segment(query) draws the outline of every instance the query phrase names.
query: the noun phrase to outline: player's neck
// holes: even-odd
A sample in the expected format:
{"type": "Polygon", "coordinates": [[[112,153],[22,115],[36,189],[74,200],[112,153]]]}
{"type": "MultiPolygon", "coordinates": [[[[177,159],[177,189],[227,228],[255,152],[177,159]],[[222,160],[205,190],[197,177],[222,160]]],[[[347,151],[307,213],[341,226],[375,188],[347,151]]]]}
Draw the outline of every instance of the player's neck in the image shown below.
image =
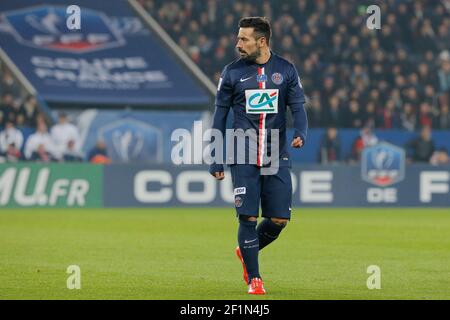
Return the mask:
{"type": "Polygon", "coordinates": [[[264,64],[268,62],[271,56],[271,52],[269,48],[264,49],[266,50],[262,50],[261,56],[257,58],[255,62],[260,65],[264,64]]]}

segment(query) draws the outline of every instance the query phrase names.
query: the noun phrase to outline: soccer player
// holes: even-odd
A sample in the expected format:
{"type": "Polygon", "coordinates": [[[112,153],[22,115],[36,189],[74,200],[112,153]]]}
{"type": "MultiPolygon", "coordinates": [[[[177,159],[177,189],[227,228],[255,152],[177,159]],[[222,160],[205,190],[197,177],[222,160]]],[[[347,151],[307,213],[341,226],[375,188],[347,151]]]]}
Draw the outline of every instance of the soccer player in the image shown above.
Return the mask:
{"type": "MultiPolygon", "coordinates": [[[[308,124],[304,106],[305,100],[301,82],[294,65],[271,51],[270,46],[271,28],[268,19],[260,17],[248,17],[240,20],[236,47],[240,55],[239,59],[227,65],[223,70],[219,83],[215,102],[216,108],[212,127],[219,130],[225,135],[227,114],[232,107],[234,119],[233,128],[245,130],[252,129],[256,131],[255,143],[257,147],[256,163],[237,164],[229,161],[234,191],[236,212],[239,219],[237,256],[241,260],[244,271],[244,278],[249,294],[266,294],[259,270],[258,252],[279,237],[291,216],[291,208],[292,186],[290,172],[290,163],[286,142],[286,125],[287,105],[291,109],[295,131],[291,146],[300,149],[305,143],[308,124]],[[270,148],[279,148],[278,170],[273,174],[261,174],[267,166],[264,155],[274,154],[270,148]],[[271,131],[279,130],[278,143],[271,143],[271,131]],[[264,220],[257,225],[260,203],[264,220]]],[[[222,162],[216,161],[210,166],[210,173],[218,180],[224,179],[224,170],[222,162]]],[[[246,139],[245,148],[250,149],[251,144],[246,139]]]]}

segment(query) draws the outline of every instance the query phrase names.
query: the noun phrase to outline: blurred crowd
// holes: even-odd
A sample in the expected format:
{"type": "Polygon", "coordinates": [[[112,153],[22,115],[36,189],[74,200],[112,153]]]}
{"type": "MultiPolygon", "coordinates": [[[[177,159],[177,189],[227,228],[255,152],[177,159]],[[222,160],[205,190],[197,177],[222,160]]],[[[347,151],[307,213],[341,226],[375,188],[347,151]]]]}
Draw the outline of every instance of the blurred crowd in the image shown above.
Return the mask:
{"type": "Polygon", "coordinates": [[[51,127],[50,132],[45,120],[41,117],[36,118],[36,129],[24,142],[24,135],[15,122],[10,119],[6,120],[4,128],[0,133],[0,162],[16,162],[22,160],[41,162],[68,161],[81,161],[82,157],[79,151],[78,143],[80,142],[78,130],[73,124],[68,123],[65,114],[60,114],[60,118],[59,123],[51,127]]]}
{"type": "Polygon", "coordinates": [[[270,19],[273,31],[272,49],[296,65],[308,98],[307,110],[311,127],[363,128],[367,126],[385,129],[395,128],[413,131],[426,127],[434,129],[450,129],[450,0],[439,1],[429,0],[411,1],[385,0],[381,1],[331,0],[282,0],[225,1],[209,0],[202,1],[154,0],[138,0],[202,70],[216,83],[224,66],[236,58],[235,46],[238,20],[245,16],[264,16],[270,19]],[[368,4],[377,4],[381,9],[381,30],[369,30],[366,25],[367,15],[366,10],[368,4]]]}
{"type": "Polygon", "coordinates": [[[111,161],[108,155],[106,146],[103,141],[98,141],[95,147],[85,155],[81,152],[81,140],[79,130],[76,126],[68,121],[68,116],[63,111],[59,115],[58,123],[50,126],[50,122],[40,110],[38,103],[35,97],[27,94],[25,90],[7,67],[0,62],[0,163],[23,161],[48,162],[74,162],[89,161],[95,163],[107,163],[111,161]]]}
{"type": "Polygon", "coordinates": [[[76,162],[89,161],[93,163],[110,163],[111,161],[108,155],[106,146],[103,141],[98,141],[95,147],[85,156],[81,150],[82,144],[79,129],[73,124],[68,121],[68,117],[66,113],[60,112],[58,118],[58,122],[49,128],[46,121],[43,117],[38,116],[36,120],[36,129],[25,140],[22,130],[18,128],[16,123],[9,118],[5,122],[4,129],[0,131],[0,163],[8,162],[31,161],[44,163],[57,162],[76,162]]]}
{"type": "MultiPolygon", "coordinates": [[[[448,150],[436,149],[432,139],[432,130],[450,130],[450,0],[386,0],[382,1],[330,0],[245,0],[228,1],[208,0],[203,1],[185,0],[138,0],[200,68],[216,83],[224,66],[238,57],[235,48],[238,20],[245,16],[264,16],[270,19],[273,32],[271,44],[273,50],[295,64],[299,72],[307,98],[307,109],[310,127],[328,127],[321,144],[318,160],[323,163],[359,161],[363,148],[379,142],[372,129],[401,129],[417,133],[417,137],[404,145],[409,160],[437,164],[448,163],[448,150]],[[362,134],[354,141],[351,153],[343,156],[338,132],[340,128],[358,128],[362,134]],[[381,9],[381,30],[369,30],[365,24],[368,17],[366,10],[368,4],[377,4],[381,9]]],[[[87,161],[109,164],[110,160],[104,141],[98,141],[95,147],[84,155],[81,151],[81,138],[77,127],[70,123],[66,114],[61,113],[57,123],[52,126],[41,111],[35,97],[28,95],[8,68],[0,62],[0,162],[26,160],[46,162],[87,161]],[[24,128],[32,128],[32,134],[24,136],[24,128]]]]}
{"type": "MultiPolygon", "coordinates": [[[[342,146],[341,138],[336,127],[328,127],[321,140],[318,157],[318,162],[322,164],[336,164],[344,162],[351,163],[359,163],[364,149],[370,147],[377,145],[381,141],[371,129],[370,127],[365,127],[361,129],[358,137],[353,141],[350,153],[344,154],[342,146]]],[[[450,164],[449,151],[445,148],[436,148],[435,144],[432,138],[431,128],[425,125],[417,134],[402,146],[404,148],[407,163],[428,163],[432,165],[446,165],[450,164]]]]}
{"type": "Polygon", "coordinates": [[[39,110],[37,100],[32,96],[28,96],[22,87],[9,69],[0,61],[0,126],[1,128],[5,127],[7,122],[12,122],[15,126],[23,128],[24,127],[36,127],[36,122],[39,115],[39,110]]]}

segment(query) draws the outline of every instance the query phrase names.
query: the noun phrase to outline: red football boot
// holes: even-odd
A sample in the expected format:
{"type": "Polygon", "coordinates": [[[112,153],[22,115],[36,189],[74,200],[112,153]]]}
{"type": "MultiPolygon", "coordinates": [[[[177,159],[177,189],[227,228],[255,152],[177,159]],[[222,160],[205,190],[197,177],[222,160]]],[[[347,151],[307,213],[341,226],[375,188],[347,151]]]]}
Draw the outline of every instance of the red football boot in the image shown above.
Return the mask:
{"type": "Polygon", "coordinates": [[[248,288],[249,288],[248,291],[249,294],[260,295],[264,295],[266,292],[264,288],[262,279],[258,278],[252,278],[248,288]]]}
{"type": "Polygon", "coordinates": [[[235,250],[237,256],[242,264],[243,268],[243,278],[245,282],[246,285],[248,285],[248,275],[244,261],[242,256],[241,253],[239,246],[238,246],[235,250]]]}

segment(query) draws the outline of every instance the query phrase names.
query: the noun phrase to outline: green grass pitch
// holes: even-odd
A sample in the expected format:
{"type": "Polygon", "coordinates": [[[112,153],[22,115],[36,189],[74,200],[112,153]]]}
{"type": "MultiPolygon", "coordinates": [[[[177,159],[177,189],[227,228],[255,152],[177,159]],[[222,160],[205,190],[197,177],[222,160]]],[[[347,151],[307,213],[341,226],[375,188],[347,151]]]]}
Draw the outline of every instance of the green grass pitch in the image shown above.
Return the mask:
{"type": "Polygon", "coordinates": [[[28,209],[1,209],[0,214],[0,299],[251,299],[450,299],[450,209],[294,209],[292,220],[276,242],[260,252],[260,268],[268,294],[262,297],[248,296],[242,277],[241,265],[235,256],[237,223],[233,209],[179,209],[28,209]],[[78,265],[81,269],[81,290],[68,290],[65,284],[69,276],[66,272],[68,265],[78,265]],[[381,289],[368,290],[366,283],[369,276],[367,269],[371,264],[381,267],[381,289]]]}

